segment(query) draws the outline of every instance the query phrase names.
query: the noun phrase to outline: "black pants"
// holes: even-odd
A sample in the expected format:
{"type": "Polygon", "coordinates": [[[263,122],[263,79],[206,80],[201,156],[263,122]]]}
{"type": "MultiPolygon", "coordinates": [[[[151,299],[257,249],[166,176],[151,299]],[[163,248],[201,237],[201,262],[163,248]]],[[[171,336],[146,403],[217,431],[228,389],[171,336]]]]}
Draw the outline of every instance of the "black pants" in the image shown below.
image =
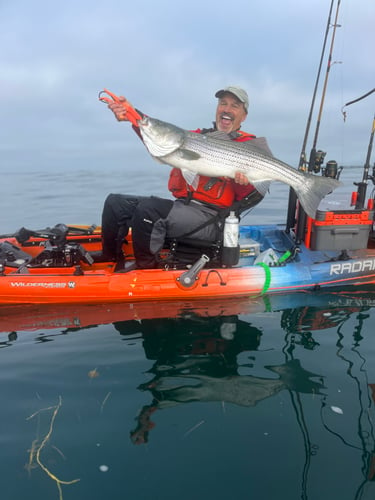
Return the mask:
{"type": "Polygon", "coordinates": [[[188,204],[181,200],[172,200],[155,197],[139,197],[128,195],[110,194],[105,201],[102,217],[103,253],[109,258],[119,261],[123,258],[121,249],[123,240],[128,233],[130,226],[132,229],[133,247],[137,265],[142,268],[150,268],[155,267],[159,252],[163,247],[166,238],[179,238],[198,228],[197,232],[190,236],[208,243],[214,241],[219,237],[221,228],[217,218],[217,210],[192,202],[188,204]],[[212,219],[212,224],[204,224],[212,219]]]}
{"type": "Polygon", "coordinates": [[[155,197],[147,197],[119,194],[109,194],[105,201],[102,216],[102,222],[103,254],[110,260],[115,260],[120,263],[123,259],[122,244],[128,233],[131,226],[134,253],[138,267],[149,268],[155,267],[156,263],[156,254],[161,248],[164,242],[165,237],[162,237],[162,241],[158,248],[152,252],[150,246],[151,233],[154,225],[157,221],[164,221],[168,215],[173,205],[173,201],[166,199],[155,197]]]}
{"type": "Polygon", "coordinates": [[[137,206],[143,198],[129,195],[115,194],[109,194],[105,201],[102,214],[102,240],[103,254],[110,260],[120,260],[123,258],[122,253],[122,244],[124,239],[127,235],[130,227],[132,224],[132,219],[137,206]]]}

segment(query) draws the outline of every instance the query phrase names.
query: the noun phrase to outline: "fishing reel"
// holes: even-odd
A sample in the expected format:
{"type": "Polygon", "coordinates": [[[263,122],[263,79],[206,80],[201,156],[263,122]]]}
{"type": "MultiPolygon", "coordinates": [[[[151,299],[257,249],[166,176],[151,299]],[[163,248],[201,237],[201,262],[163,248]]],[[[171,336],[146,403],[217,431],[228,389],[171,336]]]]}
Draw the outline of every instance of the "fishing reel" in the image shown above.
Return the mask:
{"type": "Polygon", "coordinates": [[[29,263],[31,267],[70,267],[79,265],[83,261],[90,265],[94,262],[91,256],[80,244],[73,242],[66,242],[56,245],[49,240],[44,243],[45,249],[29,263]]]}
{"type": "Polygon", "coordinates": [[[338,165],[336,161],[335,160],[331,160],[327,162],[325,167],[323,168],[322,169],[322,174],[323,176],[332,178],[338,180],[343,169],[343,167],[342,166],[338,167],[338,165]]]}
{"type": "Polygon", "coordinates": [[[324,161],[325,155],[326,157],[326,152],[321,151],[323,150],[318,150],[317,152],[316,150],[313,168],[313,172],[315,173],[319,173],[321,170],[322,165],[324,161]]]}

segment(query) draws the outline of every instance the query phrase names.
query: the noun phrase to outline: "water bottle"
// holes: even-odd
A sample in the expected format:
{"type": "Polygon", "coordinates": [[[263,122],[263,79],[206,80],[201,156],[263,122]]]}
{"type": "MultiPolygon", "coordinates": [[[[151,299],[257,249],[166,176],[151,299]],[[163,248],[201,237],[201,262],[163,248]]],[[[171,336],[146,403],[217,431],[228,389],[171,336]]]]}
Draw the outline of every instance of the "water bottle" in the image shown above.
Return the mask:
{"type": "Polygon", "coordinates": [[[224,228],[223,241],[222,261],[222,265],[226,267],[231,267],[238,264],[240,254],[239,237],[239,219],[232,210],[225,220],[224,228]]]}

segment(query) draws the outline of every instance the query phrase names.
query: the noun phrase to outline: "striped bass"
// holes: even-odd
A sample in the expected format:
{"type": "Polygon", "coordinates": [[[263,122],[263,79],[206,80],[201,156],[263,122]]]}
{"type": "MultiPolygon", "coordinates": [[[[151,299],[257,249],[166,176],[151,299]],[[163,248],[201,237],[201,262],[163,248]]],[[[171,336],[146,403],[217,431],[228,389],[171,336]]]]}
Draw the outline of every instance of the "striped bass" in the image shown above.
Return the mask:
{"type": "Polygon", "coordinates": [[[306,213],[313,218],[322,199],[340,185],[339,181],[331,178],[304,173],[275,158],[260,145],[257,139],[244,142],[237,142],[229,139],[227,135],[220,132],[201,134],[187,131],[174,125],[160,120],[145,116],[137,123],[146,148],[153,157],[160,162],[182,170],[186,169],[201,175],[212,177],[225,177],[234,178],[237,171],[241,171],[263,196],[267,193],[270,181],[277,181],[285,183],[292,187],[306,213]]]}

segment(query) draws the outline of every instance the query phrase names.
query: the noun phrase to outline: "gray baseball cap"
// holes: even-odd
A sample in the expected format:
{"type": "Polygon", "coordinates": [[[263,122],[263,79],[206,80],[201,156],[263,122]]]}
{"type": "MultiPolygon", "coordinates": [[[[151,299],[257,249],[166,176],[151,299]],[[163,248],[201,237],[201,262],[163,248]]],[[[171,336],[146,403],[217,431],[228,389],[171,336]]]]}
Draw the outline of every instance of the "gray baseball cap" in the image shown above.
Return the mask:
{"type": "Polygon", "coordinates": [[[220,98],[226,93],[230,93],[232,94],[240,100],[243,104],[246,112],[248,112],[249,102],[248,96],[247,92],[243,89],[239,87],[235,86],[229,86],[219,90],[215,93],[215,97],[220,98]]]}

